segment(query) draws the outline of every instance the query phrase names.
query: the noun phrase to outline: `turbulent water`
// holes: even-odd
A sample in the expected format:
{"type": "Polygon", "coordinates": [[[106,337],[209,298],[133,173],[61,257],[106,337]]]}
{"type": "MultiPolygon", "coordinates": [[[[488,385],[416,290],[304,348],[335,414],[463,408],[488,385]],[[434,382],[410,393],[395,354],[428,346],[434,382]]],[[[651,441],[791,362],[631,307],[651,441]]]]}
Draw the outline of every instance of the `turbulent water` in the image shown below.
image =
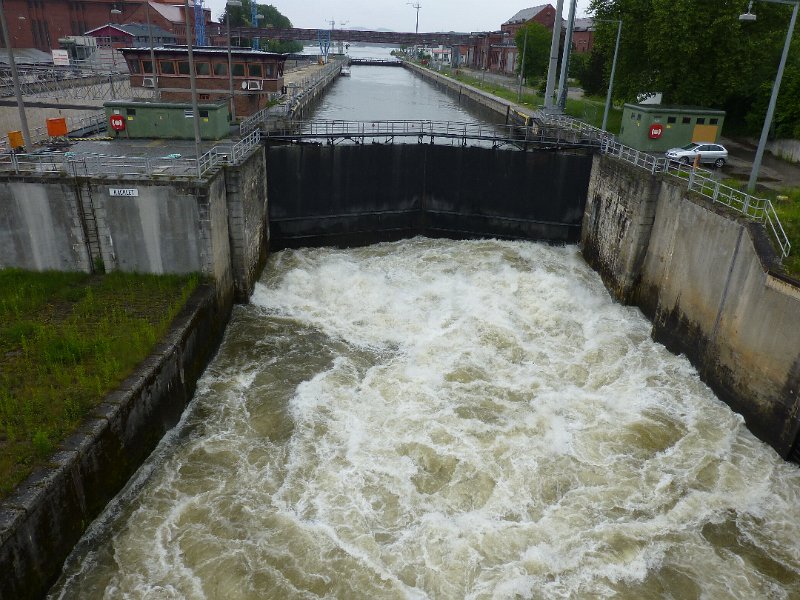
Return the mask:
{"type": "Polygon", "coordinates": [[[339,598],[343,599],[580,598],[800,598],[800,471],[750,435],[740,418],[712,395],[687,361],[651,341],[649,323],[634,309],[614,304],[575,248],[492,241],[455,242],[419,239],[355,250],[323,249],[281,252],[272,256],[250,305],[237,307],[226,338],[183,421],[75,551],[53,598],[339,598]]]}

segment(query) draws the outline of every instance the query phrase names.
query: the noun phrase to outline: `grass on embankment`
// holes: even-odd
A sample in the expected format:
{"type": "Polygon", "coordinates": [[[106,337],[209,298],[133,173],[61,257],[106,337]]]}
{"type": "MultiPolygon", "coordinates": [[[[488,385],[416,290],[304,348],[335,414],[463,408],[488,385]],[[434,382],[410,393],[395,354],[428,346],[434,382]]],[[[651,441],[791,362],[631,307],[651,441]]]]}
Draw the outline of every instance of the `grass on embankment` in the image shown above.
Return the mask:
{"type": "Polygon", "coordinates": [[[786,271],[795,278],[800,278],[800,188],[785,191],[770,198],[774,206],[783,227],[791,243],[791,248],[790,255],[783,260],[783,265],[786,271]],[[775,200],[778,195],[788,196],[788,200],[775,200]]]}
{"type": "Polygon", "coordinates": [[[35,273],[16,270],[0,270],[0,498],[4,497],[38,465],[43,464],[56,445],[76,428],[89,410],[101,402],[105,395],[119,385],[147,355],[168,330],[170,324],[198,284],[197,277],[139,275],[116,273],[99,276],[57,272],[35,273]]]}
{"type": "MultiPolygon", "coordinates": [[[[519,101],[516,87],[512,87],[482,80],[482,79],[466,75],[462,72],[455,73],[449,69],[444,69],[439,73],[492,94],[514,103],[533,109],[541,107],[544,101],[542,96],[536,94],[526,93],[522,94],[519,101]]],[[[586,97],[582,99],[567,99],[566,114],[581,120],[588,124],[599,128],[602,124],[602,120],[605,104],[605,98],[586,97]]],[[[621,125],[622,110],[612,107],[609,112],[606,130],[612,133],[618,133],[621,125]]]]}

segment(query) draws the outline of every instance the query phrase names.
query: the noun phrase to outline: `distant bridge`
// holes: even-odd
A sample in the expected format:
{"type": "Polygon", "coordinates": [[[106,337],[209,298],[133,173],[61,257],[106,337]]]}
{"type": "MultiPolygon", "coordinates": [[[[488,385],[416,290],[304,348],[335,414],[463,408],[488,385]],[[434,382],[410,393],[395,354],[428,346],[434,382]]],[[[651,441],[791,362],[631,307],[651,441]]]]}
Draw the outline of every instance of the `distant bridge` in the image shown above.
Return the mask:
{"type": "Polygon", "coordinates": [[[403,67],[403,62],[399,60],[393,59],[382,59],[360,58],[351,58],[349,62],[353,65],[382,66],[403,67]]]}
{"type": "MultiPolygon", "coordinates": [[[[245,38],[258,37],[264,39],[288,41],[317,41],[321,33],[325,37],[330,33],[331,42],[358,42],[392,44],[396,46],[429,45],[456,45],[469,43],[471,35],[464,33],[424,33],[371,31],[339,29],[328,30],[293,28],[284,29],[243,27],[230,29],[232,38],[245,38]]],[[[227,40],[223,27],[219,29],[217,35],[213,36],[213,44],[219,46],[226,46],[227,40]]]]}

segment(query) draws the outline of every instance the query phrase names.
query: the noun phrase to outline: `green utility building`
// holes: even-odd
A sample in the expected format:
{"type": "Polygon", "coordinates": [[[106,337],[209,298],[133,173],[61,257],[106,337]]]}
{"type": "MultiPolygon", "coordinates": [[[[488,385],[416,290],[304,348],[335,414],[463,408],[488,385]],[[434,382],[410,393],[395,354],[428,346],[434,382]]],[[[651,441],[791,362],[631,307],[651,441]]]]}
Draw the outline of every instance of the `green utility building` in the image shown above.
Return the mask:
{"type": "MultiPolygon", "coordinates": [[[[109,135],[113,137],[173,139],[194,139],[193,109],[191,103],[152,102],[137,100],[119,100],[104,103],[109,135]]],[[[217,104],[198,104],[200,120],[200,134],[202,139],[217,140],[228,136],[230,128],[230,117],[227,101],[217,104]]]]}
{"type": "Polygon", "coordinates": [[[671,148],[683,146],[691,142],[710,142],[715,143],[719,141],[725,115],[724,111],[694,107],[671,106],[642,104],[625,104],[623,108],[622,122],[618,141],[622,144],[647,152],[664,152],[671,148]]]}

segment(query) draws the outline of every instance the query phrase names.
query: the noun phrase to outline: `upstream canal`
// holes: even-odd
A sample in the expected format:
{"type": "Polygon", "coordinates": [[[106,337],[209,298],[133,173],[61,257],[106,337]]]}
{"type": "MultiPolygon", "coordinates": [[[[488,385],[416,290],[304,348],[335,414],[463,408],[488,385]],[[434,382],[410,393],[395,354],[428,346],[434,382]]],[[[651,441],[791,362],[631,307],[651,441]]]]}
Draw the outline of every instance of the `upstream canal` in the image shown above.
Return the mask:
{"type": "MultiPolygon", "coordinates": [[[[800,471],[748,433],[740,417],[712,395],[688,361],[651,342],[650,325],[636,309],[614,303],[576,248],[504,241],[448,241],[418,239],[352,250],[322,249],[289,250],[272,254],[250,304],[236,307],[221,350],[202,379],[189,410],[126,489],[91,528],[69,560],[52,598],[339,598],[343,599],[582,598],[800,598],[800,471]]],[[[402,68],[356,67],[323,98],[314,118],[474,120],[452,100],[402,68]]]]}

